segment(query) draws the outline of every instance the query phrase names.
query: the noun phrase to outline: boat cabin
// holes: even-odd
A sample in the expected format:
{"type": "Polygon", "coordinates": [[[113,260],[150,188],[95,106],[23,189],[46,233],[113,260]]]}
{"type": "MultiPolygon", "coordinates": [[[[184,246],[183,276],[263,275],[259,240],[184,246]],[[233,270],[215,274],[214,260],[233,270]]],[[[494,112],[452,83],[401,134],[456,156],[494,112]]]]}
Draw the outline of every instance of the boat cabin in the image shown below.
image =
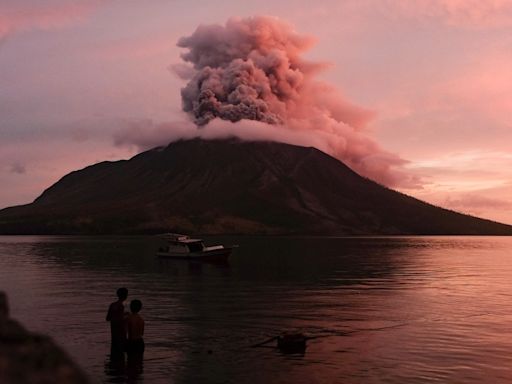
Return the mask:
{"type": "Polygon", "coordinates": [[[163,237],[167,242],[166,246],[160,249],[161,252],[167,252],[179,254],[185,254],[201,252],[203,251],[205,247],[201,239],[192,239],[185,235],[172,234],[168,234],[163,237]]]}

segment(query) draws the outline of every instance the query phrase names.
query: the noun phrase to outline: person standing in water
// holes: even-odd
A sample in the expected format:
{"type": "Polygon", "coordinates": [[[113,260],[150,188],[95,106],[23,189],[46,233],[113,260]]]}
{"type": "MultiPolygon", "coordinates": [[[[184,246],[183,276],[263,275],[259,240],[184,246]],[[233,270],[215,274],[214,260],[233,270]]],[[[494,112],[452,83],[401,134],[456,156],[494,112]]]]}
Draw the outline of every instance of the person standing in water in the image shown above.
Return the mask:
{"type": "Polygon", "coordinates": [[[136,371],[140,372],[142,368],[143,355],[145,347],[143,338],[144,332],[144,320],[139,313],[142,308],[142,302],[139,300],[132,300],[130,304],[130,309],[131,313],[128,317],[127,322],[127,331],[128,337],[127,344],[128,366],[132,367],[136,371]]]}
{"type": "Polygon", "coordinates": [[[119,288],[117,291],[118,300],[110,305],[107,313],[106,320],[110,322],[111,334],[111,348],[112,352],[122,353],[124,351],[126,344],[126,325],[125,327],[126,318],[124,302],[128,296],[128,290],[125,288],[119,288]]]}

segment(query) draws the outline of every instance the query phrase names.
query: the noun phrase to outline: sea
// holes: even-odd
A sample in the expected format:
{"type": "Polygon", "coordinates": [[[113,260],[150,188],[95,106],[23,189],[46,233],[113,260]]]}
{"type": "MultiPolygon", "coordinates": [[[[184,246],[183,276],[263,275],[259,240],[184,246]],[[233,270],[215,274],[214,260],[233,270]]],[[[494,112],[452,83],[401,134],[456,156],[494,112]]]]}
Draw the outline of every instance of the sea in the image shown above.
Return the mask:
{"type": "Polygon", "coordinates": [[[155,255],[158,245],[157,237],[103,237],[1,236],[0,241],[0,289],[8,294],[12,317],[18,320],[29,330],[51,336],[89,376],[92,383],[405,383],[510,383],[512,379],[512,237],[206,237],[205,244],[238,244],[228,263],[215,264],[159,259],[155,255]],[[140,313],[145,319],[145,351],[143,365],[133,369],[128,362],[110,359],[110,327],[104,318],[119,286],[129,288],[129,300],[140,299],[144,305],[140,313]],[[276,336],[301,333],[307,337],[307,349],[283,353],[276,346],[276,336]]]}

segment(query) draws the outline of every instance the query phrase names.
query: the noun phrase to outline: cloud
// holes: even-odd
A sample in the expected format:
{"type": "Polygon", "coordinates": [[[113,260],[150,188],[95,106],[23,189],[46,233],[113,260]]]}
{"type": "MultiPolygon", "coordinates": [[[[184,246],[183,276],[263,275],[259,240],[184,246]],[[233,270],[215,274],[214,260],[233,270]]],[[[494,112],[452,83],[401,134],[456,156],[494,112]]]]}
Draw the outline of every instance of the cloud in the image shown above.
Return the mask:
{"type": "Polygon", "coordinates": [[[512,184],[508,183],[500,186],[467,192],[453,191],[446,194],[438,194],[432,197],[432,201],[436,204],[443,207],[465,213],[486,218],[505,223],[512,224],[512,219],[510,216],[510,211],[512,208],[512,201],[505,198],[512,194],[512,184]]]}
{"type": "Polygon", "coordinates": [[[494,27],[498,28],[512,25],[512,2],[508,0],[416,0],[386,0],[382,1],[368,0],[351,0],[353,10],[354,4],[358,8],[377,10],[384,14],[391,19],[413,19],[421,22],[428,21],[439,22],[448,26],[462,28],[485,28],[494,27]]]}
{"type": "MultiPolygon", "coordinates": [[[[113,60],[117,61],[124,60],[150,60],[154,58],[168,53],[177,49],[173,43],[173,39],[168,35],[172,32],[166,31],[158,31],[158,32],[141,36],[117,39],[103,43],[95,43],[95,50],[99,60],[113,60]]],[[[158,66],[163,66],[160,61],[158,66]]]]}
{"type": "Polygon", "coordinates": [[[439,184],[435,187],[439,189],[444,186],[443,190],[456,190],[465,191],[478,190],[482,189],[482,185],[489,186],[497,186],[505,184],[512,178],[512,153],[501,151],[475,150],[466,150],[438,155],[434,155],[435,157],[420,159],[408,165],[408,168],[412,171],[423,174],[429,174],[437,179],[439,184]]]}
{"type": "Polygon", "coordinates": [[[424,176],[423,179],[429,182],[424,184],[424,189],[415,193],[416,197],[440,206],[470,214],[512,224],[512,218],[510,214],[512,206],[510,198],[512,194],[512,154],[508,152],[494,151],[471,150],[471,151],[456,152],[417,161],[409,165],[411,172],[424,176]]]}
{"type": "Polygon", "coordinates": [[[190,121],[178,121],[174,122],[158,123],[150,119],[137,119],[139,120],[126,121],[125,126],[119,128],[114,132],[113,137],[114,144],[119,147],[127,147],[141,151],[168,144],[170,142],[180,139],[184,139],[198,137],[200,133],[190,121]]]}
{"type": "Polygon", "coordinates": [[[320,138],[316,139],[304,132],[291,135],[285,127],[276,127],[254,120],[243,120],[236,122],[224,121],[216,119],[209,124],[208,129],[197,129],[196,125],[187,120],[161,123],[157,123],[150,119],[142,119],[126,123],[126,126],[117,130],[113,137],[115,145],[121,147],[134,147],[138,150],[147,150],[181,139],[188,139],[199,138],[208,139],[237,137],[249,141],[266,141],[271,135],[273,140],[294,145],[318,147],[327,152],[329,148],[325,146],[325,141],[320,138]]]}
{"type": "Polygon", "coordinates": [[[26,173],[26,166],[23,164],[19,162],[13,162],[9,167],[9,171],[12,173],[18,174],[22,174],[26,173]]]}
{"type": "Polygon", "coordinates": [[[478,214],[484,209],[508,209],[512,208],[512,202],[507,200],[492,198],[476,194],[466,194],[455,198],[450,197],[446,198],[442,204],[443,206],[448,207],[452,209],[478,214]]]}
{"type": "Polygon", "coordinates": [[[4,39],[10,35],[18,32],[32,30],[46,30],[66,27],[82,20],[101,4],[106,1],[94,0],[70,1],[49,1],[25,0],[4,0],[0,5],[0,40],[4,39]]]}
{"type": "MultiPolygon", "coordinates": [[[[212,139],[236,137],[248,141],[265,141],[270,140],[289,144],[316,148],[335,157],[336,146],[332,148],[331,139],[328,132],[319,132],[315,135],[311,135],[309,131],[294,131],[284,125],[270,125],[261,121],[243,119],[237,122],[224,121],[219,119],[212,120],[208,125],[208,129],[197,129],[196,125],[186,120],[159,123],[149,119],[141,119],[125,123],[124,127],[117,129],[113,136],[114,144],[119,147],[125,147],[135,150],[141,151],[165,145],[176,140],[197,138],[212,139]]],[[[398,167],[391,173],[396,179],[390,181],[400,185],[404,189],[422,189],[423,180],[419,177],[413,176],[398,168],[407,162],[392,155],[388,155],[384,152],[380,152],[366,158],[364,165],[368,173],[375,174],[389,174],[390,163],[398,167]]]]}

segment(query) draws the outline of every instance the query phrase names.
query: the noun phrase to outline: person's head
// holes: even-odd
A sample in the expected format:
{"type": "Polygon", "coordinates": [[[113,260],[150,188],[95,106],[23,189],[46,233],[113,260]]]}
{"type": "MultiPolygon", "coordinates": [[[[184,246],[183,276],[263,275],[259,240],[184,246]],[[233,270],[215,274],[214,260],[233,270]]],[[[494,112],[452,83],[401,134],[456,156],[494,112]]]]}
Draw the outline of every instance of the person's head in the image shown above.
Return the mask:
{"type": "Polygon", "coordinates": [[[132,300],[130,304],[130,311],[133,313],[138,313],[142,308],[142,303],[141,301],[136,299],[137,300],[132,300]]]}
{"type": "Polygon", "coordinates": [[[127,289],[123,287],[124,288],[119,288],[117,291],[117,297],[122,301],[126,300],[128,295],[128,291],[127,289]]]}

